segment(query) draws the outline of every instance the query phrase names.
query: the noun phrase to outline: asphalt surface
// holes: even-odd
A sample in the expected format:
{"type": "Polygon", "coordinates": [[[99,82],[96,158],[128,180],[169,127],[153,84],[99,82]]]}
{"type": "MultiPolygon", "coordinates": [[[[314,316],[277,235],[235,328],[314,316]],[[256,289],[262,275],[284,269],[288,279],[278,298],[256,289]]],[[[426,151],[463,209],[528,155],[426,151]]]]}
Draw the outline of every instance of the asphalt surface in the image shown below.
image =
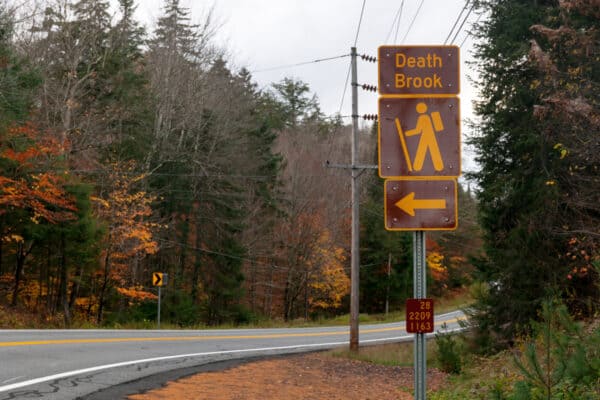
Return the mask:
{"type": "MultiPolygon", "coordinates": [[[[68,400],[82,398],[93,399],[119,398],[125,395],[109,392],[122,389],[133,393],[160,386],[168,381],[213,368],[222,369],[242,360],[303,352],[323,350],[347,345],[349,337],[348,326],[308,328],[274,329],[190,330],[0,330],[0,400],[36,398],[68,400]]],[[[360,326],[360,344],[365,345],[410,340],[414,337],[404,331],[404,322],[388,324],[366,325],[360,326]]],[[[446,322],[449,330],[460,329],[457,320],[464,317],[461,311],[436,316],[436,330],[440,330],[442,323],[446,322]]]]}

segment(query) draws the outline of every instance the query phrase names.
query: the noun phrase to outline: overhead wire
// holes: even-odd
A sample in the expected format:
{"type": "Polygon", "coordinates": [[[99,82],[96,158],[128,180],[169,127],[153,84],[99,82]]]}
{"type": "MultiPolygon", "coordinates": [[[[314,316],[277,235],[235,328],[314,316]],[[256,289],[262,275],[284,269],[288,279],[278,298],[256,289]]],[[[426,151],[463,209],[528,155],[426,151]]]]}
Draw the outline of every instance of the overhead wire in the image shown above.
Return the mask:
{"type": "MultiPolygon", "coordinates": [[[[347,72],[345,80],[343,87],[343,90],[337,115],[341,115],[347,90],[350,77],[351,69],[351,61],[348,66],[347,72]]],[[[366,0],[363,1],[360,14],[355,36],[354,43],[354,47],[356,47],[359,36],[365,9],[366,4],[366,0]]],[[[327,159],[329,159],[331,155],[332,150],[333,136],[331,133],[329,141],[329,149],[327,159]]]]}
{"type": "Polygon", "coordinates": [[[473,1],[471,6],[467,14],[464,18],[461,24],[455,34],[450,43],[454,43],[458,35],[462,29],[464,25],[468,19],[474,8],[476,4],[474,1],[473,1]]]}
{"type": "MultiPolygon", "coordinates": [[[[471,35],[472,37],[472,32],[470,29],[467,34],[459,46],[459,47],[463,48],[462,47],[468,39],[471,35]]],[[[471,24],[471,26],[476,25],[482,17],[483,13],[480,13],[474,23],[471,24]]]]}
{"type": "Polygon", "coordinates": [[[395,26],[397,27],[396,32],[395,42],[397,38],[397,34],[399,29],[402,12],[404,4],[404,0],[402,0],[401,4],[396,13],[392,22],[392,24],[384,42],[384,43],[388,43],[395,26]]]}
{"type": "Polygon", "coordinates": [[[394,43],[397,43],[397,40],[400,27],[400,24],[402,16],[404,4],[404,2],[406,1],[402,0],[400,8],[400,12],[397,23],[396,30],[394,38],[394,43]]]}
{"type": "Polygon", "coordinates": [[[415,14],[412,19],[406,32],[401,41],[403,43],[410,32],[419,14],[424,3],[424,0],[421,0],[421,1],[415,14]]]}
{"type": "Polygon", "coordinates": [[[463,14],[466,10],[471,0],[467,0],[464,5],[454,23],[452,27],[445,40],[444,39],[444,44],[445,46],[448,42],[448,40],[454,31],[463,14]]]}
{"type": "Polygon", "coordinates": [[[258,73],[277,70],[280,69],[287,69],[299,66],[302,66],[317,63],[334,60],[343,58],[351,56],[348,54],[343,54],[341,55],[335,56],[318,59],[302,62],[271,67],[255,70],[249,71],[252,73],[258,73]]]}
{"type": "Polygon", "coordinates": [[[354,47],[356,47],[359,35],[362,22],[365,8],[366,2],[366,0],[363,0],[359,21],[355,38],[354,43],[354,47]]]}
{"type": "MultiPolygon", "coordinates": [[[[366,0],[363,0],[361,11],[357,28],[353,47],[356,47],[359,36],[360,30],[362,23],[366,2],[366,0]]],[[[347,73],[342,96],[340,105],[338,113],[341,113],[348,85],[351,69],[351,65],[350,63],[347,73]]]]}

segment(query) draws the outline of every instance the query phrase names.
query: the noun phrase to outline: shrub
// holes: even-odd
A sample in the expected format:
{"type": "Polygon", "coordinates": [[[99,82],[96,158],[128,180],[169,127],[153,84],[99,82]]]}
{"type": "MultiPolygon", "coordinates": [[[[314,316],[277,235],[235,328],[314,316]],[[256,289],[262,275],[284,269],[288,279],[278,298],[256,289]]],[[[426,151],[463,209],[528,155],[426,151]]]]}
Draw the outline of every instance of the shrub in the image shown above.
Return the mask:
{"type": "MultiPolygon", "coordinates": [[[[436,355],[439,368],[446,373],[459,374],[462,369],[462,361],[461,354],[463,347],[457,339],[459,335],[455,335],[438,331],[435,336],[436,338],[437,351],[436,355]]],[[[445,331],[447,328],[445,324],[442,327],[445,331]]]]}

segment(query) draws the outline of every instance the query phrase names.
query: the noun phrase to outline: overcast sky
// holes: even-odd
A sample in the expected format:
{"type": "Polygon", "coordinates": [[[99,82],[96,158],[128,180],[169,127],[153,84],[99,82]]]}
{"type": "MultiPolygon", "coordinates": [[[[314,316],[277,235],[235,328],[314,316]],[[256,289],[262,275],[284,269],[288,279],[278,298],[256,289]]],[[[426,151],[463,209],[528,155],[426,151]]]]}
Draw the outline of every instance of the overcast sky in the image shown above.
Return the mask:
{"type": "MultiPolygon", "coordinates": [[[[342,98],[350,61],[349,57],[288,68],[274,69],[276,67],[349,54],[358,32],[357,53],[376,56],[378,46],[385,44],[424,45],[444,44],[467,0],[366,0],[362,21],[358,30],[363,0],[220,0],[213,2],[193,0],[181,0],[181,5],[189,9],[193,22],[199,22],[214,3],[216,20],[221,24],[216,41],[227,48],[233,68],[245,67],[252,71],[254,80],[263,88],[288,76],[305,81],[318,97],[324,113],[330,115],[341,111],[341,115],[351,115],[350,87],[346,89],[343,104],[342,98]],[[395,23],[400,10],[400,24],[395,23]]],[[[474,74],[464,62],[469,59],[473,41],[467,32],[478,16],[472,13],[452,43],[453,32],[446,44],[461,45],[461,106],[463,119],[470,117],[474,91],[467,77],[474,74]]],[[[163,0],[139,0],[137,13],[140,20],[150,29],[161,14],[163,0]]],[[[360,84],[377,84],[377,64],[359,61],[358,80],[360,84]]],[[[377,94],[359,90],[359,114],[377,114],[377,94]]],[[[463,151],[464,170],[470,167],[468,152],[463,151]]]]}

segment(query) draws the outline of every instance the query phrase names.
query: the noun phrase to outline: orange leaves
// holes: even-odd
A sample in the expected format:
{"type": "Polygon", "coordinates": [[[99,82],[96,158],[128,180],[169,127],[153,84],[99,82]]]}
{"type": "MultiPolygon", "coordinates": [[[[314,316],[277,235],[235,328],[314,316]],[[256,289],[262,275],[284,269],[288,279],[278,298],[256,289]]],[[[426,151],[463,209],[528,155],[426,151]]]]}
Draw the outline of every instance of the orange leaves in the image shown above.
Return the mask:
{"type": "Polygon", "coordinates": [[[6,168],[0,170],[0,215],[19,208],[27,212],[34,223],[38,223],[42,220],[53,223],[74,219],[76,210],[74,198],[65,191],[66,178],[50,171],[38,172],[33,169],[43,170],[51,160],[52,156],[57,154],[57,147],[47,145],[53,141],[49,138],[45,138],[30,125],[10,128],[0,142],[0,161],[6,160],[10,162],[6,168]]]}
{"type": "Polygon", "coordinates": [[[157,226],[147,219],[152,215],[151,205],[155,198],[144,191],[135,189],[140,180],[140,176],[133,176],[132,172],[135,168],[135,162],[112,163],[113,170],[110,176],[112,186],[103,198],[97,197],[90,198],[96,205],[96,214],[107,223],[109,228],[106,250],[115,262],[122,264],[132,257],[142,255],[153,254],[158,251],[158,244],[153,238],[153,232],[157,226]]]}
{"type": "Polygon", "coordinates": [[[131,302],[137,301],[152,300],[157,299],[157,295],[153,293],[143,290],[143,286],[133,286],[135,287],[123,288],[117,288],[116,290],[122,295],[129,298],[131,302]]]}
{"type": "Polygon", "coordinates": [[[65,192],[62,179],[50,174],[43,174],[30,182],[23,178],[16,180],[0,176],[0,216],[12,209],[22,209],[28,211],[31,215],[31,220],[36,223],[44,220],[50,223],[57,223],[63,221],[75,219],[74,213],[76,209],[72,196],[65,192]]]}
{"type": "Polygon", "coordinates": [[[594,247],[577,237],[571,237],[567,243],[567,252],[558,258],[563,259],[565,264],[569,265],[570,269],[565,277],[569,280],[573,280],[575,278],[588,278],[589,274],[596,270],[595,263],[600,265],[600,255],[594,247]]]}

